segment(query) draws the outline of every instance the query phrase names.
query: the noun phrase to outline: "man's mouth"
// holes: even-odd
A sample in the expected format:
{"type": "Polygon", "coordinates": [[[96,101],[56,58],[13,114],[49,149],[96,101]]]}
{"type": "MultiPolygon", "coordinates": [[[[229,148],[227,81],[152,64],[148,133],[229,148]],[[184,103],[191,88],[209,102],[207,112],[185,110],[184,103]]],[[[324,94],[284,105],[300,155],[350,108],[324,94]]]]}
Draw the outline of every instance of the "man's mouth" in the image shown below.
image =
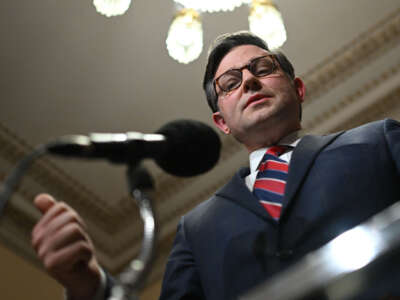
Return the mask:
{"type": "Polygon", "coordinates": [[[271,97],[271,95],[261,94],[257,94],[252,96],[247,100],[245,107],[246,107],[253,103],[258,102],[266,101],[270,99],[271,97]]]}

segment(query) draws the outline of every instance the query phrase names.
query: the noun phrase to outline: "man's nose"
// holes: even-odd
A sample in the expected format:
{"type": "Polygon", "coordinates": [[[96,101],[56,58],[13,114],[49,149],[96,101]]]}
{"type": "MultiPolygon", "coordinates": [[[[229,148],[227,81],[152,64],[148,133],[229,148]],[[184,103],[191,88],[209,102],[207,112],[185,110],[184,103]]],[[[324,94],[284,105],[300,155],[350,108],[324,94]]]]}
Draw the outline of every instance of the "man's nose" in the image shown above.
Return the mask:
{"type": "Polygon", "coordinates": [[[243,88],[244,92],[253,91],[257,91],[261,89],[262,87],[261,83],[258,77],[254,76],[249,70],[245,69],[242,74],[243,78],[243,88]]]}

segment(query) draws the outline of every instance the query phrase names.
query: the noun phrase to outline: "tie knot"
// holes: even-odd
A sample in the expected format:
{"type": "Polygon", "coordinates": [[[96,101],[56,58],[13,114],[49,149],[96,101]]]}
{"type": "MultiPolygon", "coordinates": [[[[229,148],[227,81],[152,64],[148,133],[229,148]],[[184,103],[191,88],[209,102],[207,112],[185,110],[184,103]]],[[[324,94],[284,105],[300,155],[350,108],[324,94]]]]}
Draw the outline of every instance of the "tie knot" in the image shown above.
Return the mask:
{"type": "Polygon", "coordinates": [[[285,152],[286,151],[288,147],[286,146],[273,146],[267,149],[266,154],[275,155],[273,156],[278,156],[285,152]]]}

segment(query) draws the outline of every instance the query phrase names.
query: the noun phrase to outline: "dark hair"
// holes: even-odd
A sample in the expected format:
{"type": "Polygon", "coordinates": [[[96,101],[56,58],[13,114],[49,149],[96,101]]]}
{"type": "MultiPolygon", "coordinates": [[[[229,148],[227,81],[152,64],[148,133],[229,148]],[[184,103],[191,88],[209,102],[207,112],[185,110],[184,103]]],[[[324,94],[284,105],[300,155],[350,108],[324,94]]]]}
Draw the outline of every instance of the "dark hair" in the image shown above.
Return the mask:
{"type": "Polygon", "coordinates": [[[291,79],[295,79],[294,69],[291,63],[283,53],[279,52],[271,52],[268,47],[265,41],[253,34],[247,31],[239,31],[239,32],[223,34],[216,38],[209,48],[207,65],[203,81],[203,88],[205,92],[208,104],[213,112],[215,112],[219,110],[217,102],[218,98],[214,84],[214,77],[218,67],[223,57],[227,54],[234,48],[241,45],[254,45],[273,53],[281,68],[291,79]]]}

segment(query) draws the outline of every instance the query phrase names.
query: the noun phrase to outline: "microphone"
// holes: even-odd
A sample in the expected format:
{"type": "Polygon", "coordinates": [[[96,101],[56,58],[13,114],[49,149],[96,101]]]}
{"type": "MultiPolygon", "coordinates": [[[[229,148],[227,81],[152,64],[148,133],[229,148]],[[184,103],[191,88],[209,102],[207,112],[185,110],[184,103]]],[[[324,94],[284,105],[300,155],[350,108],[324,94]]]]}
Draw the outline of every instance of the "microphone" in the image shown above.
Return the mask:
{"type": "Polygon", "coordinates": [[[198,121],[182,119],[170,122],[163,126],[155,134],[146,134],[137,132],[117,133],[92,133],[87,136],[83,135],[68,135],[60,138],[51,144],[47,145],[47,151],[53,154],[61,156],[94,159],[107,159],[114,163],[123,163],[134,164],[145,158],[153,158],[160,167],[165,171],[173,175],[185,177],[201,174],[211,169],[217,162],[220,156],[221,142],[219,136],[210,126],[198,121]]]}

